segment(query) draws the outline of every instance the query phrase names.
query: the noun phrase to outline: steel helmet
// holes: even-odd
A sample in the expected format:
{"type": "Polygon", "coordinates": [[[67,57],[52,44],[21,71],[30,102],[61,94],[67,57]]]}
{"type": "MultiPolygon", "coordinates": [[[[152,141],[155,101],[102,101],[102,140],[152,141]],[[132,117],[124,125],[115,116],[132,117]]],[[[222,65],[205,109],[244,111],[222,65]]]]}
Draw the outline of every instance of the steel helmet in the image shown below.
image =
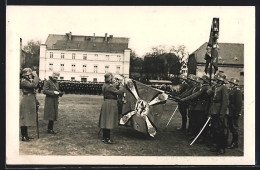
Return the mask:
{"type": "Polygon", "coordinates": [[[239,85],[239,80],[237,79],[232,78],[227,82],[237,85],[239,85]]]}
{"type": "Polygon", "coordinates": [[[32,69],[30,68],[24,68],[22,71],[22,76],[26,76],[32,74],[32,69]]]}

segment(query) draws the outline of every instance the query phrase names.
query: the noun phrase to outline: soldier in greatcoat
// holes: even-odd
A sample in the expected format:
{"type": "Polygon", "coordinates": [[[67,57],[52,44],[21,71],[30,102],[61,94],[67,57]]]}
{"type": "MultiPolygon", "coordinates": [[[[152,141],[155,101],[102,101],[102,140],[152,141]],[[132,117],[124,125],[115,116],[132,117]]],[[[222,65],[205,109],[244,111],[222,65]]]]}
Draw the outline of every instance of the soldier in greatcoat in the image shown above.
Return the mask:
{"type": "Polygon", "coordinates": [[[228,89],[226,85],[225,84],[229,83],[226,81],[226,77],[224,73],[217,73],[215,77],[217,83],[215,87],[208,90],[208,94],[213,96],[213,100],[210,107],[211,123],[213,134],[213,140],[214,140],[216,144],[216,148],[209,150],[218,154],[225,154],[225,150],[227,146],[228,131],[227,118],[227,112],[229,99],[228,98],[228,89]]]}
{"type": "Polygon", "coordinates": [[[113,76],[113,74],[111,73],[107,73],[103,76],[105,77],[105,82],[102,87],[103,97],[104,95],[104,100],[101,108],[99,122],[99,128],[103,129],[103,137],[102,142],[107,143],[105,144],[110,144],[114,143],[110,138],[110,129],[112,129],[116,127],[118,127],[118,106],[117,99],[118,101],[117,95],[121,95],[122,94],[124,89],[122,84],[120,85],[119,90],[112,84],[113,76]]]}
{"type": "Polygon", "coordinates": [[[49,80],[45,81],[45,83],[43,89],[43,94],[47,95],[46,96],[45,98],[44,113],[44,120],[49,120],[47,132],[51,134],[55,134],[57,133],[53,130],[54,122],[55,121],[57,121],[58,115],[58,106],[59,102],[58,98],[62,96],[64,94],[60,91],[59,90],[59,84],[57,80],[60,74],[57,72],[53,72],[52,76],[49,77],[49,80]]]}
{"type": "Polygon", "coordinates": [[[229,94],[229,113],[228,118],[229,130],[231,131],[232,135],[232,139],[231,143],[228,147],[228,149],[238,148],[238,143],[239,133],[238,135],[239,127],[238,123],[239,121],[240,113],[242,105],[242,95],[241,91],[238,86],[239,86],[239,80],[235,79],[232,78],[229,82],[231,86],[230,89],[231,87],[229,94]]]}
{"type": "MultiPolygon", "coordinates": [[[[178,108],[182,118],[181,128],[180,126],[177,130],[181,131],[185,131],[186,130],[187,118],[187,113],[188,105],[182,102],[179,102],[178,104],[178,108]]],[[[179,93],[179,94],[181,98],[183,93],[184,95],[186,91],[188,91],[191,86],[191,85],[187,83],[187,76],[182,74],[181,76],[180,74],[180,80],[181,82],[178,93],[179,93]]]]}
{"type": "MultiPolygon", "coordinates": [[[[193,80],[197,77],[195,75],[191,74],[189,74],[187,78],[187,83],[189,84],[189,88],[184,92],[180,95],[180,98],[184,98],[190,95],[195,91],[199,90],[199,86],[197,82],[193,80]]],[[[187,105],[187,108],[188,112],[187,110],[188,122],[188,126],[187,133],[188,135],[192,135],[193,133],[192,124],[193,118],[193,114],[192,110],[193,106],[185,104],[187,105]]]]}
{"type": "MultiPolygon", "coordinates": [[[[197,83],[200,83],[200,87],[198,91],[194,91],[191,95],[181,99],[182,102],[193,101],[195,104],[193,110],[193,126],[192,128],[195,133],[194,134],[194,135],[198,134],[198,133],[205,123],[207,119],[208,115],[207,116],[209,97],[206,91],[210,88],[209,83],[209,78],[205,75],[203,75],[200,79],[199,77],[195,78],[195,79],[197,83]]],[[[202,140],[205,140],[205,134],[203,134],[204,139],[202,140]]]]}
{"type": "Polygon", "coordinates": [[[189,105],[189,135],[191,135],[193,139],[199,130],[198,125],[198,117],[200,110],[199,112],[196,106],[197,104],[197,100],[196,98],[192,98],[194,94],[198,94],[197,93],[200,89],[200,78],[194,75],[190,75],[192,76],[189,76],[189,80],[193,82],[194,86],[190,93],[189,94],[184,96],[180,101],[183,102],[191,101],[191,103],[195,103],[193,105],[189,105]]]}
{"type": "Polygon", "coordinates": [[[36,114],[37,114],[36,110],[38,102],[35,95],[36,89],[39,82],[39,78],[36,73],[37,72],[32,72],[32,68],[24,68],[22,71],[22,77],[20,87],[21,85],[22,94],[22,98],[20,104],[20,124],[22,137],[22,141],[29,141],[34,138],[28,136],[28,131],[27,127],[30,126],[36,126],[36,114]]]}

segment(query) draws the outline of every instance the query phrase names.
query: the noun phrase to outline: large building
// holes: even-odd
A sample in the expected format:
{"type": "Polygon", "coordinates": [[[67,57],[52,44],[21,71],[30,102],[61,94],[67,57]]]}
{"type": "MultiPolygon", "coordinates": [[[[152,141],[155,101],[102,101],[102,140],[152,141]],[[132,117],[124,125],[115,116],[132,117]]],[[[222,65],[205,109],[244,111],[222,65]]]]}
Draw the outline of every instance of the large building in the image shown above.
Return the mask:
{"type": "Polygon", "coordinates": [[[40,49],[39,77],[42,79],[47,79],[51,75],[54,70],[60,72],[60,79],[63,80],[89,81],[92,82],[104,82],[104,74],[107,72],[111,72],[114,74],[121,74],[125,76],[125,77],[129,77],[130,55],[130,50],[128,47],[129,38],[117,37],[113,37],[113,35],[108,35],[106,32],[105,36],[86,36],[74,35],[70,32],[63,35],[50,34],[47,39],[45,44],[41,44],[40,49]]]}
{"type": "MultiPolygon", "coordinates": [[[[241,85],[245,84],[244,83],[244,44],[230,43],[219,43],[219,50],[218,65],[218,69],[220,72],[224,72],[227,76],[229,78],[235,78],[240,80],[241,85]]],[[[200,76],[204,74],[205,64],[206,64],[206,60],[204,59],[206,52],[207,43],[205,43],[201,46],[191,54],[189,56],[187,66],[188,64],[188,74],[194,74],[200,76]]]]}

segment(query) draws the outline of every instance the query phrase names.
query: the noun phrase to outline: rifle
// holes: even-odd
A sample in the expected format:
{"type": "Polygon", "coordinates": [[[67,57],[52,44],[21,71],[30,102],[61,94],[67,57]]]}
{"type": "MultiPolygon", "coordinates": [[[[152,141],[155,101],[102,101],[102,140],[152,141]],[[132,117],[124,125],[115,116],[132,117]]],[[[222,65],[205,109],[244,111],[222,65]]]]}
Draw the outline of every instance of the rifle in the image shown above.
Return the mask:
{"type": "Polygon", "coordinates": [[[189,105],[193,105],[193,106],[197,104],[195,102],[187,101],[183,101],[179,100],[182,98],[175,96],[170,95],[169,94],[168,99],[174,101],[178,103],[183,103],[189,105]]]}

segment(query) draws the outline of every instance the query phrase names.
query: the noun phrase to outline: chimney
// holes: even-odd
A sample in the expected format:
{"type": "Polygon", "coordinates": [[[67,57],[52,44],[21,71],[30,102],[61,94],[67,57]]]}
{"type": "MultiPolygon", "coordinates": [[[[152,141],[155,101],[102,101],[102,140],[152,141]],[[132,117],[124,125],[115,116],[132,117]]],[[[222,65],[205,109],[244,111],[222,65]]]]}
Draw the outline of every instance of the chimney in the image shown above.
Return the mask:
{"type": "Polygon", "coordinates": [[[22,50],[22,38],[20,38],[20,50],[22,50]]]}
{"type": "Polygon", "coordinates": [[[68,39],[71,40],[72,38],[72,33],[70,31],[68,34],[68,39]]]}
{"type": "Polygon", "coordinates": [[[105,33],[105,40],[107,43],[107,33],[105,33]]]}
{"type": "Polygon", "coordinates": [[[95,33],[93,33],[93,40],[95,40],[95,33]]]}

